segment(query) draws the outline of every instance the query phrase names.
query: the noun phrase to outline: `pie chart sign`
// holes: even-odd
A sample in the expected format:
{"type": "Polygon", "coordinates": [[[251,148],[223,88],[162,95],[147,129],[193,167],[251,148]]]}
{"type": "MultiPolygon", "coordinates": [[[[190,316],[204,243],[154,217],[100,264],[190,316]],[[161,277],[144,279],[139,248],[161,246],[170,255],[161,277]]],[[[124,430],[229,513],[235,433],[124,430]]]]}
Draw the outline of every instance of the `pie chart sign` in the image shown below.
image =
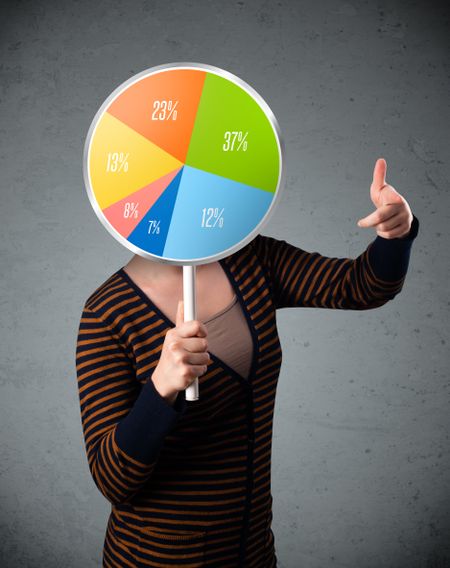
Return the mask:
{"type": "Polygon", "coordinates": [[[198,63],[172,63],[150,68],[132,77],[119,86],[105,101],[92,121],[85,143],[83,164],[85,184],[91,204],[103,225],[124,246],[143,257],[174,264],[204,264],[226,256],[243,247],[259,232],[272,213],[284,181],[284,146],[277,121],[268,105],[255,90],[235,75],[214,66],[198,63]]]}

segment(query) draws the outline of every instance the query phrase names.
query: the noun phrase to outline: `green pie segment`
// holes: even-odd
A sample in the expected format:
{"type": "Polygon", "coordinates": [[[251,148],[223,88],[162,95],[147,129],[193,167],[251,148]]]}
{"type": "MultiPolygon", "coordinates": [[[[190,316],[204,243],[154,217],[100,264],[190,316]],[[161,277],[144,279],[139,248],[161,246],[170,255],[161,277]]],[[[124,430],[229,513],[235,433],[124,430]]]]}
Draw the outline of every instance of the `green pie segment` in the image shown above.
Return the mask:
{"type": "Polygon", "coordinates": [[[240,86],[220,76],[209,73],[205,79],[192,133],[185,164],[198,169],[231,179],[244,184],[275,193],[279,180],[280,164],[277,140],[272,125],[262,108],[250,94],[240,86]]]}

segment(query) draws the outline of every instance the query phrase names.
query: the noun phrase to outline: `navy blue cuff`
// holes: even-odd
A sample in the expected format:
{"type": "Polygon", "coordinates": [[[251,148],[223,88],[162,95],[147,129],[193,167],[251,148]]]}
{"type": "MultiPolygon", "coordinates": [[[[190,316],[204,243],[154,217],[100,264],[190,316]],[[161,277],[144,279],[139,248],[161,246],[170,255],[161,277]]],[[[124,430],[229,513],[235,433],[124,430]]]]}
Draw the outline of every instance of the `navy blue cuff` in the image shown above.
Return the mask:
{"type": "Polygon", "coordinates": [[[398,238],[390,239],[383,239],[386,240],[391,240],[395,241],[402,240],[412,240],[417,237],[419,226],[419,222],[416,216],[413,213],[413,220],[411,224],[410,230],[408,234],[398,238]]]}
{"type": "Polygon", "coordinates": [[[156,458],[163,444],[165,436],[170,432],[187,407],[184,390],[179,392],[172,407],[157,390],[150,377],[142,388],[131,410],[117,425],[115,439],[118,446],[126,454],[146,464],[152,463],[156,458]]]}
{"type": "Polygon", "coordinates": [[[406,275],[408,268],[412,244],[418,233],[419,227],[419,221],[414,214],[413,219],[409,233],[403,237],[388,239],[379,236],[369,245],[368,252],[368,257],[370,265],[376,277],[385,281],[392,282],[398,281],[406,275]]]}

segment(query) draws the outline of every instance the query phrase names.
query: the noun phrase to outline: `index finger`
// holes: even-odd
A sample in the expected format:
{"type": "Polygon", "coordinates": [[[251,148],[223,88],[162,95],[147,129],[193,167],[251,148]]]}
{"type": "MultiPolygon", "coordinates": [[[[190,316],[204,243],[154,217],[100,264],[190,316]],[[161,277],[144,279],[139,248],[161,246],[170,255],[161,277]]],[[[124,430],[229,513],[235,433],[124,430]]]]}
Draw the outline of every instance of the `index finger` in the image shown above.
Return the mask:
{"type": "Polygon", "coordinates": [[[206,327],[202,321],[198,320],[190,320],[182,323],[176,327],[178,334],[182,337],[193,337],[197,336],[202,337],[206,337],[208,332],[206,327]]]}
{"type": "Polygon", "coordinates": [[[386,204],[388,205],[383,205],[378,208],[373,212],[364,218],[359,221],[359,226],[366,227],[372,227],[377,225],[382,222],[386,221],[392,217],[396,214],[395,208],[392,207],[392,204],[386,204]]]}

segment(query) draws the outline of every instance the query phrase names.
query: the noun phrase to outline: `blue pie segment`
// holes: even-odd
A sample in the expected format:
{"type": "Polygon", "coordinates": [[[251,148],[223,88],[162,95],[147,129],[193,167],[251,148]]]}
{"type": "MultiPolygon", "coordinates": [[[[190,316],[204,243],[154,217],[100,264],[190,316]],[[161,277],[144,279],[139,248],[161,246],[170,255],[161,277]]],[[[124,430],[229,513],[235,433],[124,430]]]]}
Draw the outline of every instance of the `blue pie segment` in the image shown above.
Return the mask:
{"type": "Polygon", "coordinates": [[[129,236],[127,240],[136,246],[152,254],[162,257],[165,247],[167,238],[172,220],[174,205],[176,201],[183,172],[183,167],[148,211],[141,221],[129,236]]]}
{"type": "MultiPolygon", "coordinates": [[[[216,255],[241,241],[260,223],[267,211],[274,197],[274,193],[251,186],[186,165],[184,165],[170,221],[170,225],[164,248],[158,253],[165,258],[188,261],[216,255]]],[[[150,209],[150,215],[155,216],[150,209]]]]}

